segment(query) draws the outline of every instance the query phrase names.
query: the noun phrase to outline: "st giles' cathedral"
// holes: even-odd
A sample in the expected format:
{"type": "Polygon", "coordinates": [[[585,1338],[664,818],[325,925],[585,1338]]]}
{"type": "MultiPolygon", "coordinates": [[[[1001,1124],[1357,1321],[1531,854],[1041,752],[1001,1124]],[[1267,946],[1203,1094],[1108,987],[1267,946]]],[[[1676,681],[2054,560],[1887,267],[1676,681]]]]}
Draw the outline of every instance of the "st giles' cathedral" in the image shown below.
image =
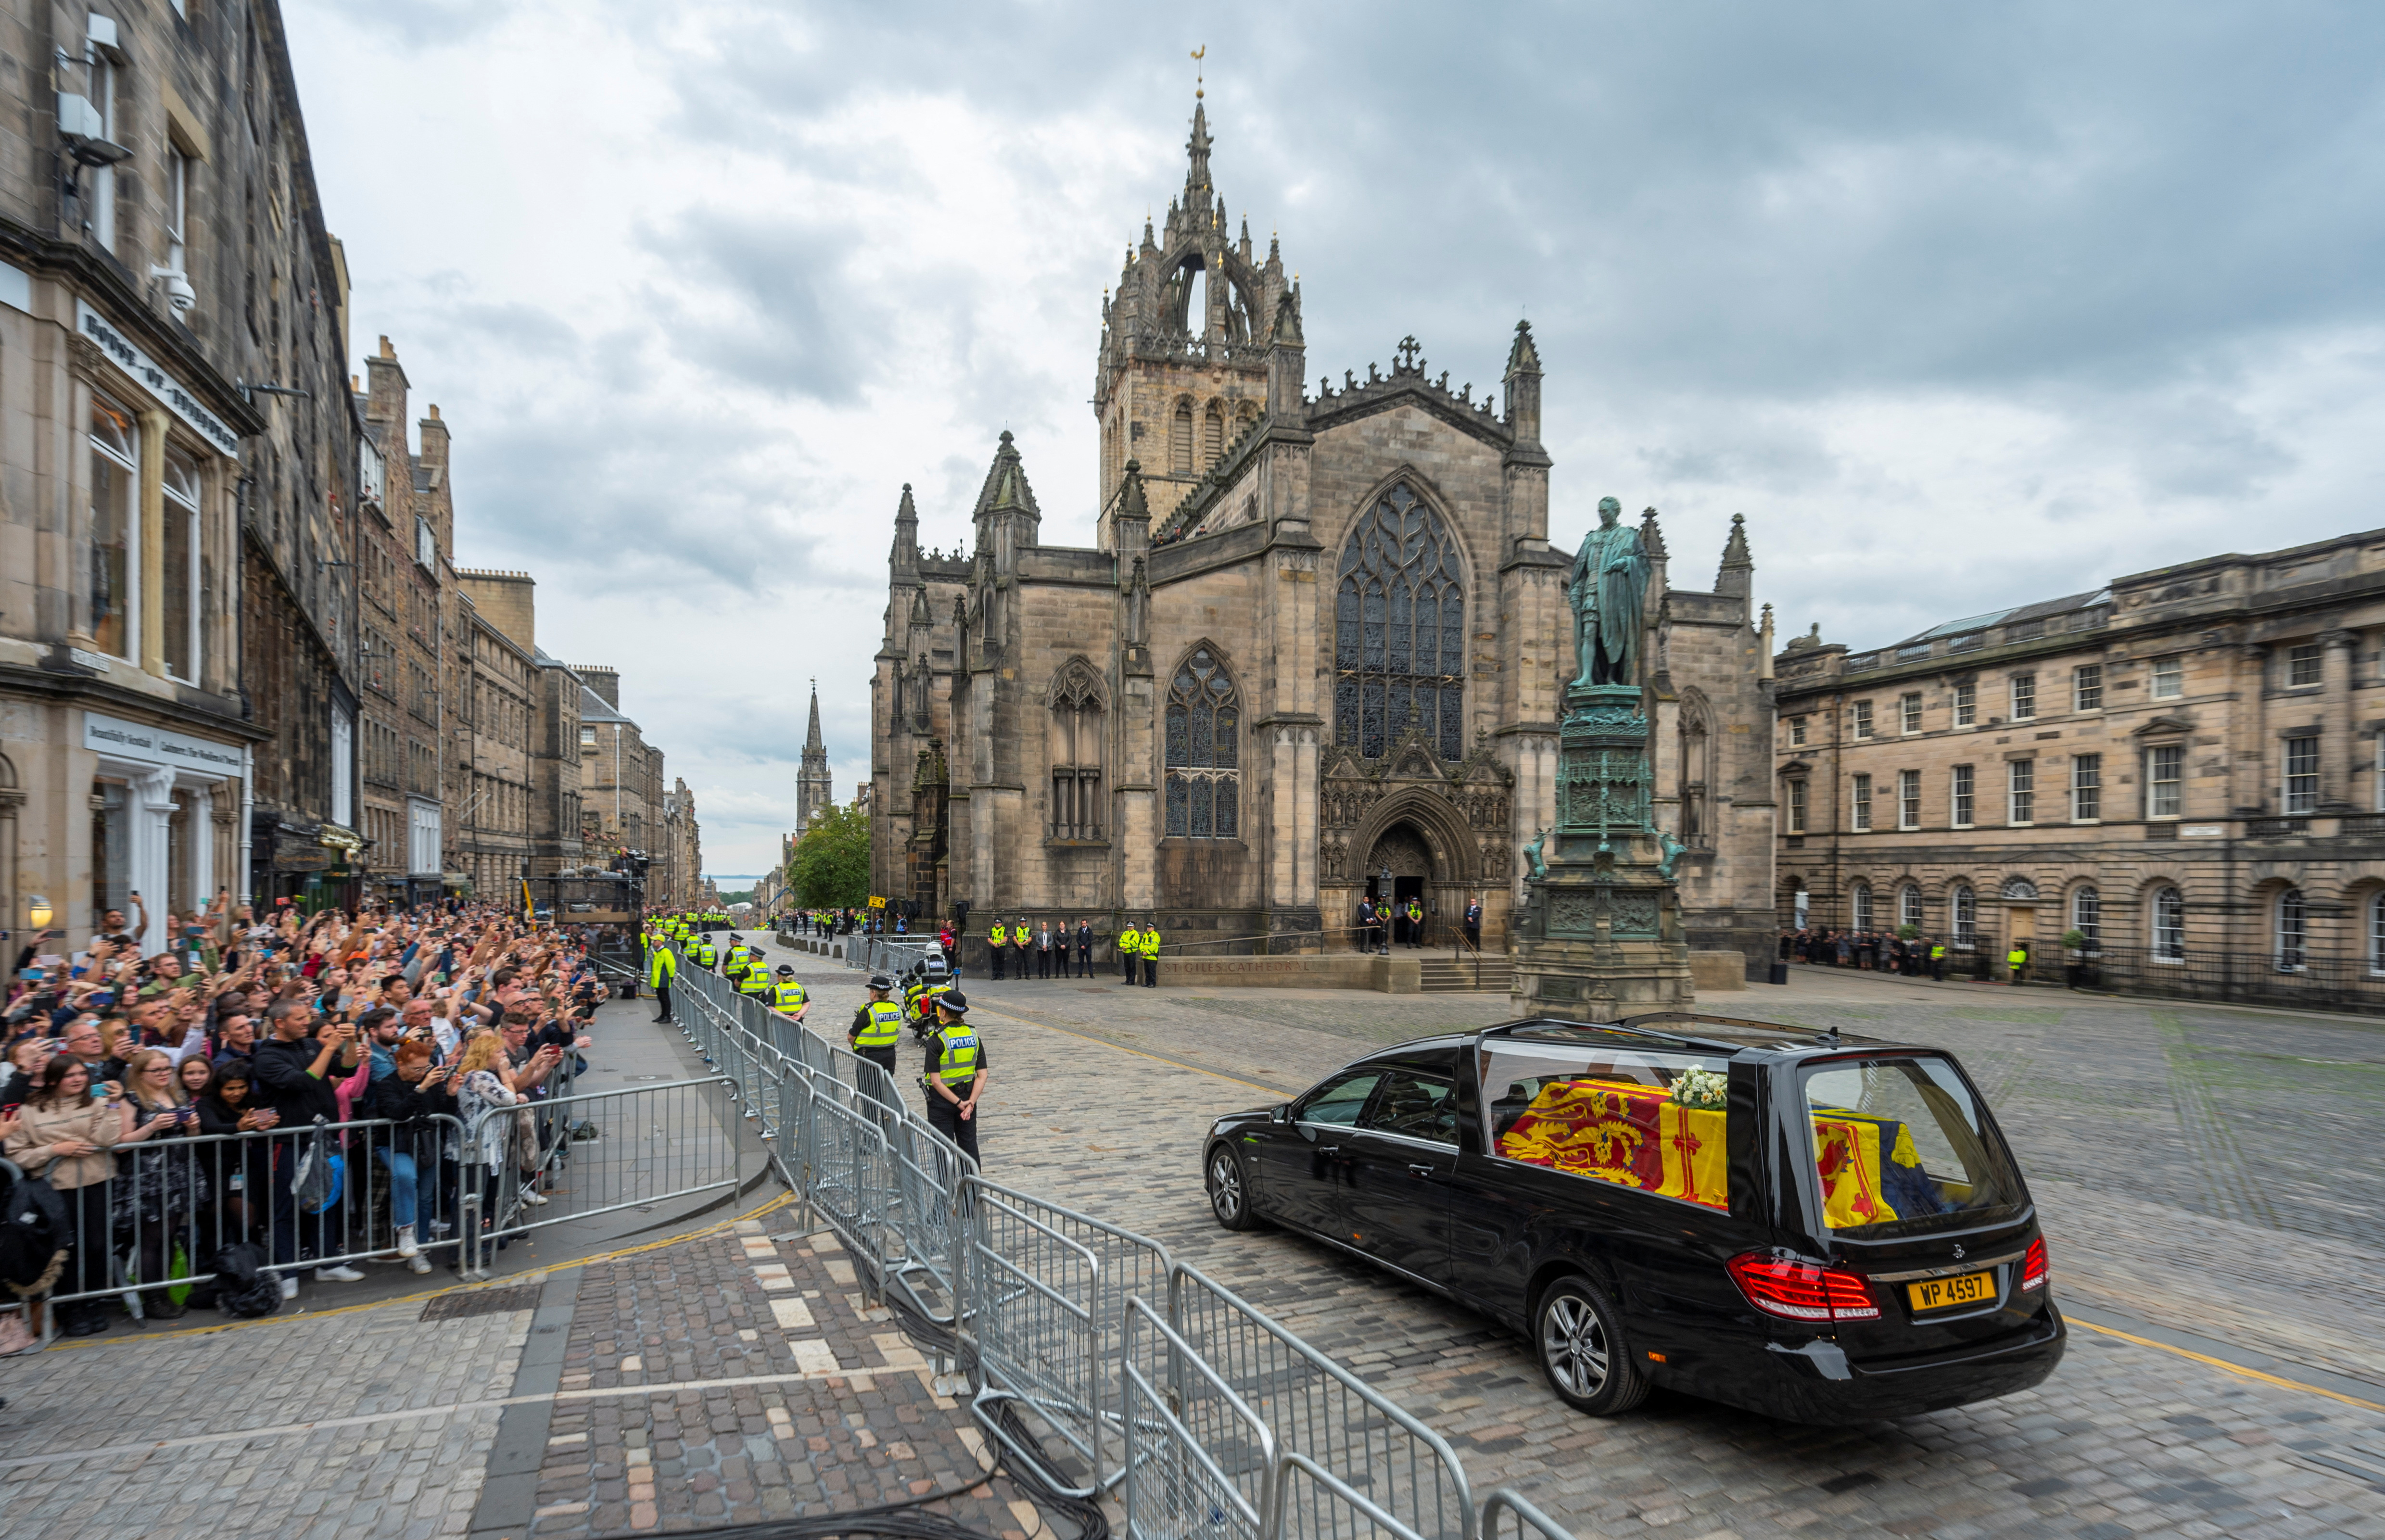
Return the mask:
{"type": "MultiPolygon", "coordinates": [[[[1343,949],[1362,895],[1420,899],[1442,944],[1470,901],[1482,902],[1484,949],[1496,958],[1522,889],[1519,848],[1552,821],[1562,691],[1575,666],[1566,595],[1573,542],[1591,523],[1599,488],[1568,498],[1551,543],[1551,458],[1542,445],[1542,364],[1528,325],[1517,324],[1496,401],[1432,376],[1407,339],[1388,369],[1308,383],[1299,290],[1271,240],[1262,261],[1212,184],[1205,108],[1195,103],[1185,184],[1156,234],[1148,223],[1103,312],[1093,402],[1101,428],[1097,545],[1050,546],[1020,453],[1005,431],[975,504],[970,553],[923,553],[908,486],[895,515],[885,629],[873,683],[872,890],[943,918],[966,902],[972,932],[993,918],[1156,920],[1171,943],[1317,933],[1343,949]]],[[[1767,957],[1774,925],[1770,648],[1751,608],[1753,561],[1735,520],[1710,591],[1671,587],[1655,510],[1639,526],[1651,564],[1642,657],[1655,762],[1656,820],[1688,848],[1676,872],[1690,945],[1767,957]]]]}

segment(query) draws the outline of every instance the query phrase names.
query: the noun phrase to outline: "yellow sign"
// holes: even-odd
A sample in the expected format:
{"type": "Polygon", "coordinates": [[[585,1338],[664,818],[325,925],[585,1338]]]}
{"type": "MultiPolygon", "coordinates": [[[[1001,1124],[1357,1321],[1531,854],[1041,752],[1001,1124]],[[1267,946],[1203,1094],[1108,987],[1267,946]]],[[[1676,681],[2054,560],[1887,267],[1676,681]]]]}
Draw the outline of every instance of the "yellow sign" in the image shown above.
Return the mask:
{"type": "Polygon", "coordinates": [[[874,909],[882,909],[887,907],[887,900],[880,896],[872,896],[868,900],[868,907],[874,909]]]}

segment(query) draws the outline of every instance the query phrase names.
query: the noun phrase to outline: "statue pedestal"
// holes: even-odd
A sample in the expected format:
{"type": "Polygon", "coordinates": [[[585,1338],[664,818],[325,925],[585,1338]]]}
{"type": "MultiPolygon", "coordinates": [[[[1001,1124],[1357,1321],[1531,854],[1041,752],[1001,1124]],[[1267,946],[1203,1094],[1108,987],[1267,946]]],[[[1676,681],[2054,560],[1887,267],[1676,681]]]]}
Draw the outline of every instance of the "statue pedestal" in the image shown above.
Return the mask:
{"type": "Polygon", "coordinates": [[[1570,686],[1561,732],[1555,821],[1542,846],[1543,873],[1527,877],[1524,912],[1517,921],[1512,1004],[1517,1014],[1608,1023],[1631,1014],[1689,1008],[1694,1000],[1687,941],[1681,927],[1670,863],[1679,849],[1655,831],[1649,816],[1653,775],[1642,689],[1634,685],[1570,686]]]}

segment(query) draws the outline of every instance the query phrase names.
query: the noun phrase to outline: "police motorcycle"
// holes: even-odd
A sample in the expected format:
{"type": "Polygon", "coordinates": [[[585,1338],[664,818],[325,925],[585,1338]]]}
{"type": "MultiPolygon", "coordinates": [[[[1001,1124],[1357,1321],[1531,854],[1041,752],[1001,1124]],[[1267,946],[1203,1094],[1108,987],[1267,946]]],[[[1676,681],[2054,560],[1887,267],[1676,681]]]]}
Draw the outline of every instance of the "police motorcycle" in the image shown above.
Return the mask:
{"type": "Polygon", "coordinates": [[[932,954],[909,967],[902,976],[901,983],[905,1020],[915,1039],[924,1045],[935,1037],[937,1023],[931,1001],[934,995],[952,985],[941,956],[932,954]]]}

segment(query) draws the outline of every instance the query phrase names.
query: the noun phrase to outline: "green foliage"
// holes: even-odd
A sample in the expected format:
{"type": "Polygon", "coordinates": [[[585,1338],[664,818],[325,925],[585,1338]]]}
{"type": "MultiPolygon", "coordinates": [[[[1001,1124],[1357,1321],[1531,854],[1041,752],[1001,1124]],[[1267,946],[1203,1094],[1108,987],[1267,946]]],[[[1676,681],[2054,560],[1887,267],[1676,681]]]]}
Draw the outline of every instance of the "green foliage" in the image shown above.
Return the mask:
{"type": "Polygon", "coordinates": [[[722,905],[730,905],[741,902],[754,902],[754,892],[751,888],[743,890],[722,891],[719,896],[722,905]]]}
{"type": "Polygon", "coordinates": [[[2067,932],[2062,938],[2062,944],[2065,948],[2074,950],[2084,950],[2089,943],[2086,937],[2080,930],[2073,929],[2067,932]]]}
{"type": "Polygon", "coordinates": [[[1896,933],[1899,938],[1910,942],[1918,938],[1922,933],[1919,925],[1908,923],[1900,925],[1896,933]]]}
{"type": "Polygon", "coordinates": [[[808,908],[857,908],[868,902],[870,836],[868,810],[856,803],[821,809],[797,844],[787,871],[796,905],[808,908]]]}

